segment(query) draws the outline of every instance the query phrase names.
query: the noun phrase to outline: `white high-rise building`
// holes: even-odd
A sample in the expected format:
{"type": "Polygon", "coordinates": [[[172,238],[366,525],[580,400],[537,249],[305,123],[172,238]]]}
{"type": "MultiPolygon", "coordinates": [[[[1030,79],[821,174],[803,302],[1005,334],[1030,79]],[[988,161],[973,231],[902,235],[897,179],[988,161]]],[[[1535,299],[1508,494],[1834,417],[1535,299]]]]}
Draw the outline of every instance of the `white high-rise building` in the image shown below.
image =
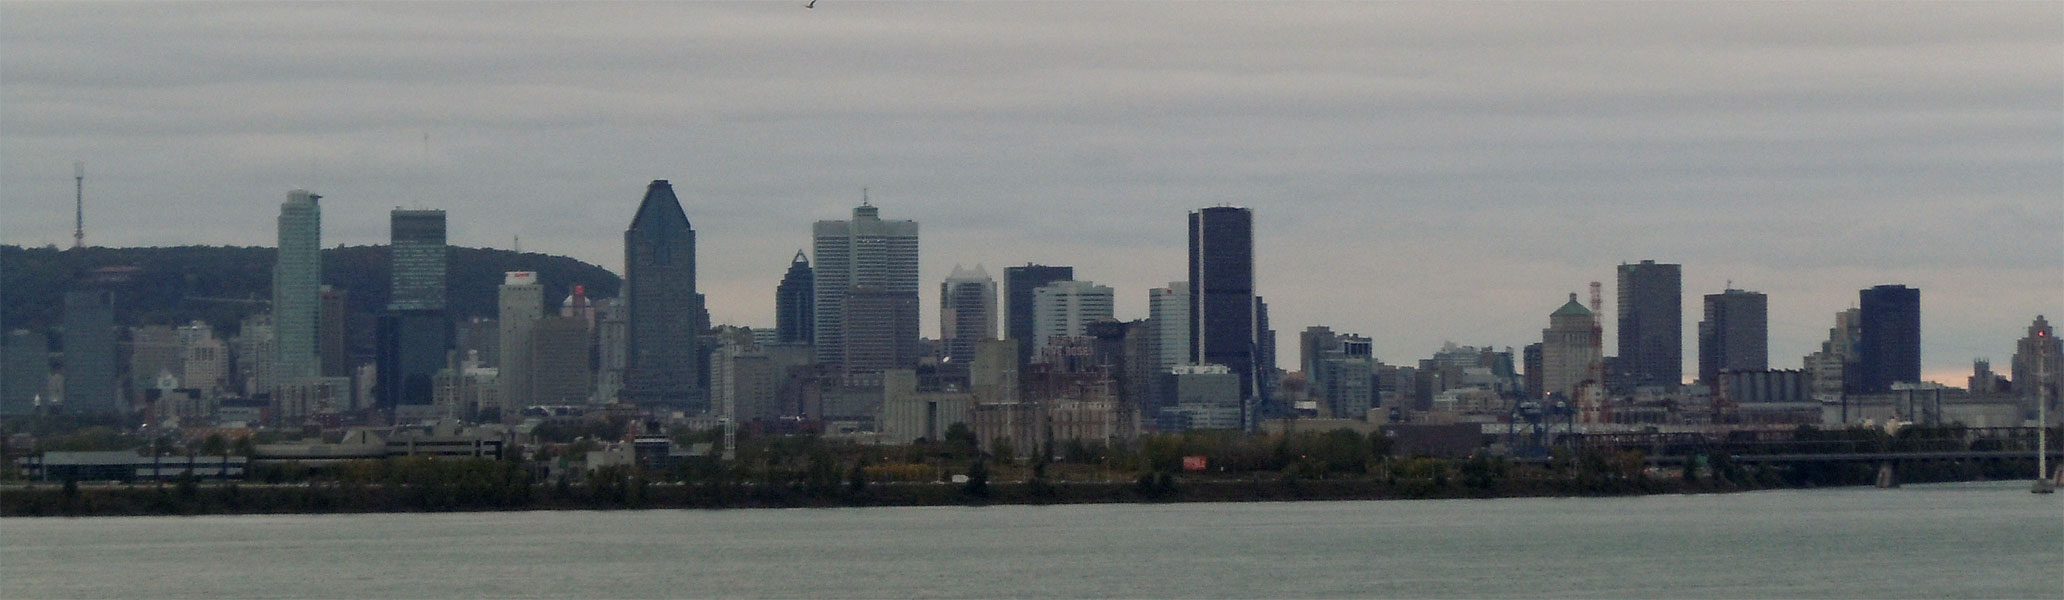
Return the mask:
{"type": "Polygon", "coordinates": [[[985,339],[997,339],[997,282],[988,276],[979,263],[971,271],[957,265],[941,287],[940,332],[946,355],[950,362],[958,364],[972,364],[978,342],[985,339]]]}
{"type": "Polygon", "coordinates": [[[1155,354],[1154,370],[1158,373],[1166,373],[1173,366],[1187,364],[1190,354],[1189,339],[1189,299],[1190,289],[1188,281],[1172,281],[1164,288],[1149,289],[1149,316],[1154,338],[1155,354]]]}
{"type": "Polygon", "coordinates": [[[298,189],[289,192],[287,200],[282,204],[277,223],[278,249],[273,281],[273,322],[275,329],[277,359],[274,365],[277,382],[286,383],[321,375],[318,351],[321,276],[319,195],[298,189]]]}
{"type": "Polygon", "coordinates": [[[1034,356],[1038,356],[1055,337],[1078,337],[1086,335],[1088,322],[1113,319],[1114,292],[1112,288],[1087,281],[1059,281],[1035,289],[1033,305],[1034,356]]]}
{"type": "Polygon", "coordinates": [[[1586,386],[1594,387],[1602,384],[1597,378],[1602,352],[1595,313],[1578,302],[1576,294],[1572,293],[1566,303],[1550,315],[1550,327],[1543,330],[1542,357],[1544,393],[1559,394],[1575,403],[1586,386]]]}
{"type": "Polygon", "coordinates": [[[919,282],[918,223],[907,220],[882,221],[877,208],[865,202],[854,209],[851,221],[823,220],[813,225],[814,282],[814,342],[819,364],[837,365],[844,371],[877,371],[914,365],[918,358],[918,304],[919,282]]]}
{"type": "Polygon", "coordinates": [[[502,406],[519,409],[530,405],[532,352],[534,330],[543,313],[543,290],[535,272],[519,271],[505,273],[505,283],[499,288],[498,347],[500,368],[497,378],[501,390],[497,397],[502,406]]]}

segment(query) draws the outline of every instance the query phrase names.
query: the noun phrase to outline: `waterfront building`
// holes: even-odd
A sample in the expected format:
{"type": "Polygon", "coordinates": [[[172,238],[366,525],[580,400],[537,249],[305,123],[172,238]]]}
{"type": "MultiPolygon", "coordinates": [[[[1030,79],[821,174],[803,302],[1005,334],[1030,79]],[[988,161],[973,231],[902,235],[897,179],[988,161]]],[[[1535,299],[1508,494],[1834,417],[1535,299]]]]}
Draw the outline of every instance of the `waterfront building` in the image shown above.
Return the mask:
{"type": "Polygon", "coordinates": [[[501,389],[497,397],[502,406],[512,411],[532,406],[532,365],[533,335],[538,322],[543,316],[543,287],[534,271],[506,272],[504,284],[498,288],[498,328],[499,362],[497,382],[501,389]]]}
{"type": "Polygon", "coordinates": [[[1704,295],[1704,317],[1698,326],[1699,362],[1699,380],[1710,388],[1717,388],[1718,376],[1725,371],[1762,371],[1768,369],[1767,314],[1767,297],[1761,293],[1728,288],[1723,293],[1704,295]]]}
{"type": "Polygon", "coordinates": [[[1595,378],[1602,357],[1595,313],[1578,302],[1576,293],[1570,293],[1568,302],[1550,314],[1550,326],[1542,331],[1541,353],[1543,397],[1558,395],[1573,402],[1578,399],[1583,386],[1600,384],[1595,378]]]}
{"type": "Polygon", "coordinates": [[[1620,264],[1617,272],[1618,316],[1618,355],[1615,369],[1624,374],[1625,393],[1640,387],[1656,387],[1668,392],[1682,385],[1681,265],[1656,263],[1652,260],[1644,260],[1636,264],[1620,264]]]}
{"type": "Polygon", "coordinates": [[[1027,263],[1023,266],[1008,267],[1004,269],[1004,334],[1006,339],[1012,340],[1017,349],[1017,365],[1020,370],[1032,360],[1034,344],[1034,290],[1054,282],[1073,280],[1073,266],[1052,266],[1027,263]]]}
{"type": "Polygon", "coordinates": [[[1092,282],[1068,280],[1051,283],[1034,290],[1033,308],[1034,324],[1033,331],[1035,358],[1058,338],[1076,338],[1086,336],[1089,323],[1114,319],[1114,291],[1111,287],[1097,285],[1092,282]]]}
{"type": "Polygon", "coordinates": [[[1220,364],[1239,377],[1239,391],[1243,404],[1258,394],[1257,374],[1262,333],[1258,317],[1259,301],[1255,294],[1253,215],[1251,208],[1211,207],[1190,212],[1188,218],[1189,245],[1188,268],[1190,295],[1189,327],[1190,365],[1220,364]]]}
{"type": "Polygon", "coordinates": [[[277,228],[278,247],[273,279],[273,321],[277,357],[274,366],[279,383],[321,375],[318,348],[320,308],[321,254],[319,195],[298,189],[289,192],[287,200],[281,205],[277,228]]]}
{"type": "Polygon", "coordinates": [[[976,343],[984,339],[995,339],[997,335],[997,285],[978,263],[972,270],[964,270],[958,264],[941,286],[941,341],[945,348],[945,356],[952,365],[970,365],[974,359],[976,343]]]}
{"type": "Polygon", "coordinates": [[[1920,381],[1921,354],[1920,349],[1920,290],[1902,285],[1879,285],[1859,292],[1860,302],[1857,375],[1852,393],[1883,393],[1891,390],[1894,383],[1915,383],[1920,381]]]}
{"type": "Polygon", "coordinates": [[[798,249],[776,291],[776,340],[781,343],[811,343],[814,339],[814,289],[813,270],[807,257],[802,250],[798,249]]]}
{"type": "Polygon", "coordinates": [[[820,220],[813,225],[813,246],[816,262],[813,268],[814,340],[818,363],[847,372],[866,372],[913,366],[919,361],[918,289],[919,249],[918,223],[907,220],[882,220],[877,207],[865,202],[854,209],[850,220],[820,220]]]}
{"type": "Polygon", "coordinates": [[[710,328],[704,296],[697,291],[696,236],[670,184],[664,180],[652,181],[625,236],[625,269],[623,302],[626,314],[625,367],[620,397],[626,402],[642,406],[694,411],[707,410],[707,397],[703,379],[701,335],[710,328]]]}

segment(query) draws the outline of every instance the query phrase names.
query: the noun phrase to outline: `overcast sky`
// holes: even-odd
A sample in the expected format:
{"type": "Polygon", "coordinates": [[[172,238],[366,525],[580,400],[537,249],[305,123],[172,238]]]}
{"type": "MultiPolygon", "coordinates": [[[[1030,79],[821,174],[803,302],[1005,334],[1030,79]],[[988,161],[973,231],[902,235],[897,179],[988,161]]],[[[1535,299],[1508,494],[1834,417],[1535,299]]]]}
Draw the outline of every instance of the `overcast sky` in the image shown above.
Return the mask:
{"type": "Polygon", "coordinates": [[[648,181],[671,179],[698,234],[701,283],[716,323],[771,326],[774,286],[815,220],[846,218],[866,187],[884,216],[921,222],[926,335],[936,335],[936,286],[955,265],[1061,264],[1117,291],[1120,318],[1144,318],[1147,290],[1184,277],[1187,210],[1231,204],[1256,210],[1258,291],[1270,302],[1285,365],[1295,368],[1295,333],[1310,324],[1369,335],[1385,362],[1411,364],[1447,342],[1515,348],[1539,340],[1549,312],[1594,280],[1605,281],[1610,316],[1616,264],[1647,259],[1684,264],[1686,377],[1695,375],[1700,296],[1733,286],[1770,294],[1771,366],[1796,369],[1862,287],[1895,282],[1922,288],[1925,372],[1959,386],[1976,356],[2002,369],[2035,314],[2064,317],[2064,12],[2057,3],[884,3],[826,0],[727,4],[511,3],[0,3],[0,243],[70,244],[74,160],[86,161],[87,242],[101,246],[272,245],[278,203],[296,186],[323,194],[325,245],[385,243],[388,211],[398,206],[448,209],[452,243],[564,254],[620,271],[622,234],[648,181]]]}

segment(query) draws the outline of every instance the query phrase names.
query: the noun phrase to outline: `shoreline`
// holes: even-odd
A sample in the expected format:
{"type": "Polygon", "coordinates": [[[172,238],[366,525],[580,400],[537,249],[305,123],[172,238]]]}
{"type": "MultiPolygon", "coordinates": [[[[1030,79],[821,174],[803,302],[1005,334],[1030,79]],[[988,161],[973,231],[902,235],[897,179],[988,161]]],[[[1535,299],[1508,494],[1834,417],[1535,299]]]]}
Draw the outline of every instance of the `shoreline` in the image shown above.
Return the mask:
{"type": "MultiPolygon", "coordinates": [[[[1744,485],[1656,479],[1587,481],[1542,479],[1502,481],[1488,487],[1457,482],[1407,481],[1392,482],[1370,479],[1197,479],[1174,479],[1158,485],[1135,482],[1010,482],[989,484],[986,495],[973,495],[965,484],[943,483],[875,484],[856,491],[846,488],[812,490],[793,485],[735,486],[668,484],[556,488],[540,485],[517,497],[451,494],[460,490],[332,484],[109,485],[76,487],[70,493],[61,485],[10,486],[0,489],[0,518],[73,517],[497,512],[583,510],[823,508],[1255,502],[1365,501],[1563,497],[1568,498],[1703,494],[1869,485],[1744,485]]],[[[1980,477],[1911,482],[1994,481],[1980,477]]]]}

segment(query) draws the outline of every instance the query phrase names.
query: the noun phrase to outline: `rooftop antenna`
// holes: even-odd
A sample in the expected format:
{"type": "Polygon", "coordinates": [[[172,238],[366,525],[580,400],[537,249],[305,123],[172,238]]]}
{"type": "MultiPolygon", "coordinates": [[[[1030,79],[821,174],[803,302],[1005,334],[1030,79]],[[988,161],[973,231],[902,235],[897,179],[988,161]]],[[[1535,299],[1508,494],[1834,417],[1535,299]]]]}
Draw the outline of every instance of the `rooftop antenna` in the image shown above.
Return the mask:
{"type": "Polygon", "coordinates": [[[75,161],[75,219],[74,248],[83,248],[83,184],[84,170],[83,161],[75,161]]]}
{"type": "Polygon", "coordinates": [[[870,203],[869,198],[869,190],[867,187],[863,187],[863,205],[867,205],[870,203]]]}

